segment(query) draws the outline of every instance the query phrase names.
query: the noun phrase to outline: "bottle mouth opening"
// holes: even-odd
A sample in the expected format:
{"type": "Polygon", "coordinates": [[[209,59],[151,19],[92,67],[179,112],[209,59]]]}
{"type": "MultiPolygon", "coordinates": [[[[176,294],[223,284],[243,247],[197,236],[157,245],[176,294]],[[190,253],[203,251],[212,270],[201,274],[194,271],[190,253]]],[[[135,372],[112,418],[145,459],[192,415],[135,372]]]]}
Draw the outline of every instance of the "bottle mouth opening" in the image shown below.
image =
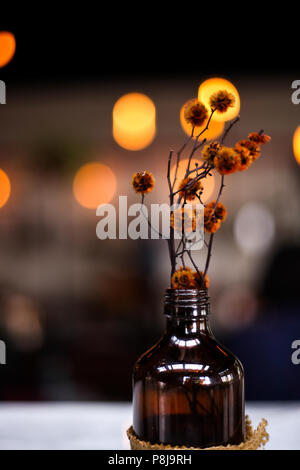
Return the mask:
{"type": "Polygon", "coordinates": [[[209,300],[208,292],[206,288],[200,289],[173,289],[169,288],[166,289],[164,298],[165,314],[168,316],[203,316],[208,314],[209,300]]]}

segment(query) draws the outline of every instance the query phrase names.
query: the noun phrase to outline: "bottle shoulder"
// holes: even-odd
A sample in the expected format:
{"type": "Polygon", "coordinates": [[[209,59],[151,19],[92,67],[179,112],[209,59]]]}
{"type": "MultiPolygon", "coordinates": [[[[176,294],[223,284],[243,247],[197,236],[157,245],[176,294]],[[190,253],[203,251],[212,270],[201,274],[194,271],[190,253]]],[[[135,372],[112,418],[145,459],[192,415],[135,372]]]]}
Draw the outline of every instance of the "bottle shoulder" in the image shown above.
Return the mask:
{"type": "Polygon", "coordinates": [[[242,364],[234,354],[222,345],[211,335],[198,335],[194,337],[184,338],[179,338],[165,335],[152,347],[139,358],[135,366],[134,373],[134,378],[136,379],[147,376],[148,378],[161,376],[167,374],[183,375],[188,373],[194,375],[206,373],[210,376],[218,376],[222,382],[230,381],[233,379],[243,377],[244,373],[242,364]]]}

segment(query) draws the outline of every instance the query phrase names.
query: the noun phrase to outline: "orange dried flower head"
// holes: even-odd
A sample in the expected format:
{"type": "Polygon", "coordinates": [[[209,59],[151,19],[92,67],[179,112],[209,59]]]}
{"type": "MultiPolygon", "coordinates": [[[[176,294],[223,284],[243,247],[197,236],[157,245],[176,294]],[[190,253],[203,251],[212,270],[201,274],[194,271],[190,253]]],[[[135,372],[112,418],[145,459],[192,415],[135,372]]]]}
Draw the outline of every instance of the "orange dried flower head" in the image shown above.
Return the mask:
{"type": "Polygon", "coordinates": [[[208,112],[204,104],[200,102],[195,98],[196,99],[189,100],[186,104],[184,110],[184,117],[186,121],[194,127],[198,127],[202,126],[204,122],[208,119],[208,112]]]}
{"type": "Polygon", "coordinates": [[[256,142],[249,140],[245,139],[240,141],[236,144],[235,149],[239,152],[244,148],[246,148],[250,153],[250,157],[252,157],[252,161],[254,161],[259,157],[260,153],[260,147],[256,142]]]}
{"type": "Polygon", "coordinates": [[[204,146],[202,153],[202,160],[209,162],[210,164],[214,164],[214,160],[221,148],[221,145],[217,142],[213,142],[209,144],[204,146]]]}
{"type": "Polygon", "coordinates": [[[172,227],[176,232],[181,233],[186,233],[195,232],[197,225],[197,221],[199,221],[200,214],[197,213],[196,209],[179,208],[172,212],[170,218],[170,223],[172,227]]]}
{"type": "Polygon", "coordinates": [[[257,144],[261,144],[263,145],[271,141],[271,137],[267,135],[262,131],[263,132],[256,133],[258,132],[254,132],[250,133],[248,137],[250,141],[252,141],[256,143],[257,144]]]}
{"type": "Polygon", "coordinates": [[[133,177],[132,178],[132,185],[134,189],[137,193],[144,194],[149,193],[154,189],[155,181],[154,177],[150,171],[146,170],[142,172],[140,172],[134,173],[133,177]]]}
{"type": "Polygon", "coordinates": [[[247,170],[254,160],[250,153],[250,149],[249,151],[246,147],[241,147],[236,151],[239,153],[240,157],[239,165],[238,170],[241,171],[247,170]]]}
{"type": "Polygon", "coordinates": [[[172,284],[173,289],[191,289],[195,288],[195,283],[194,272],[188,267],[180,267],[173,275],[171,280],[172,284]]]}
{"type": "Polygon", "coordinates": [[[197,271],[194,276],[195,280],[197,286],[201,288],[205,288],[208,289],[210,284],[210,281],[208,276],[206,274],[204,279],[204,274],[201,270],[198,275],[197,271]]]}
{"type": "Polygon", "coordinates": [[[207,204],[206,203],[206,208],[209,209],[213,209],[215,217],[223,222],[226,220],[227,215],[227,211],[225,206],[220,202],[219,201],[216,205],[216,201],[213,201],[207,204]]]}
{"type": "Polygon", "coordinates": [[[208,288],[210,283],[207,274],[204,279],[204,274],[201,270],[198,275],[197,271],[193,271],[190,267],[181,267],[172,275],[172,287],[175,289],[193,289],[208,288]]]}
{"type": "Polygon", "coordinates": [[[211,233],[215,233],[220,227],[221,223],[221,219],[217,218],[214,212],[213,208],[207,207],[205,207],[204,212],[204,228],[205,232],[211,233]]]}
{"type": "Polygon", "coordinates": [[[225,90],[221,90],[211,95],[209,102],[212,109],[215,110],[220,113],[225,113],[228,109],[230,107],[234,107],[236,101],[235,96],[231,93],[225,90]]]}
{"type": "Polygon", "coordinates": [[[222,175],[230,174],[235,172],[238,170],[239,166],[239,159],[240,159],[239,155],[236,150],[233,149],[228,147],[222,147],[222,148],[216,157],[215,156],[214,162],[216,170],[222,175]]]}
{"type": "Polygon", "coordinates": [[[194,200],[198,193],[200,193],[201,194],[203,190],[203,186],[200,180],[192,182],[194,178],[190,177],[186,177],[188,178],[183,179],[180,184],[179,187],[179,195],[187,200],[194,200]]]}

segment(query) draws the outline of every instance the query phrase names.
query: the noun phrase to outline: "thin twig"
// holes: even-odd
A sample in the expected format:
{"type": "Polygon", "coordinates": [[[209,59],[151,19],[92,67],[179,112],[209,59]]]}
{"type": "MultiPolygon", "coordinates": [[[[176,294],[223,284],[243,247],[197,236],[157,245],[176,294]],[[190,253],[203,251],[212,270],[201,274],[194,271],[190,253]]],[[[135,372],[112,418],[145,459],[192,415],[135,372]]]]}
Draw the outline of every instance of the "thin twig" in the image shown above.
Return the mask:
{"type": "Polygon", "coordinates": [[[158,234],[162,239],[166,239],[162,233],[158,230],[155,229],[152,225],[150,221],[148,216],[143,212],[144,200],[144,194],[142,194],[141,207],[141,212],[148,224],[149,228],[158,234]]]}
{"type": "Polygon", "coordinates": [[[207,257],[204,272],[203,276],[204,280],[207,273],[209,266],[211,255],[213,241],[214,235],[214,233],[211,233],[209,242],[208,249],[207,257]]]}
{"type": "Polygon", "coordinates": [[[216,208],[216,207],[219,201],[224,187],[225,187],[224,180],[224,175],[222,175],[221,178],[221,182],[219,191],[215,204],[214,209],[214,213],[216,208]]]}
{"type": "Polygon", "coordinates": [[[237,116],[235,120],[232,121],[224,132],[224,133],[221,139],[221,144],[223,144],[225,140],[228,135],[228,134],[234,125],[240,120],[240,116],[237,116]]]}
{"type": "Polygon", "coordinates": [[[197,136],[198,139],[207,129],[208,131],[209,125],[210,123],[213,115],[216,110],[217,109],[211,109],[211,113],[206,125],[206,126],[197,136]]]}
{"type": "Polygon", "coordinates": [[[170,178],[170,172],[171,162],[173,154],[173,150],[171,150],[169,154],[168,163],[167,173],[167,177],[170,193],[170,197],[171,199],[172,191],[172,186],[170,178]]]}
{"type": "Polygon", "coordinates": [[[206,168],[203,172],[199,174],[194,178],[179,189],[177,191],[173,192],[173,196],[174,196],[180,192],[181,192],[185,191],[191,187],[198,181],[206,177],[210,172],[213,168],[211,165],[210,167],[206,168]]]}
{"type": "MultiPolygon", "coordinates": [[[[176,260],[175,251],[174,234],[174,230],[172,226],[170,226],[170,238],[167,240],[170,259],[171,265],[171,280],[176,268],[176,260]]],[[[171,150],[169,154],[167,172],[167,177],[169,189],[170,193],[169,194],[170,205],[172,208],[173,204],[174,198],[171,181],[170,178],[170,174],[171,162],[173,154],[173,150],[171,150]]]]}
{"type": "Polygon", "coordinates": [[[184,150],[187,146],[193,137],[194,133],[194,128],[193,126],[191,133],[191,134],[189,137],[182,146],[177,152],[177,158],[175,172],[174,179],[172,185],[172,190],[173,192],[176,183],[178,171],[181,155],[184,150]]]}

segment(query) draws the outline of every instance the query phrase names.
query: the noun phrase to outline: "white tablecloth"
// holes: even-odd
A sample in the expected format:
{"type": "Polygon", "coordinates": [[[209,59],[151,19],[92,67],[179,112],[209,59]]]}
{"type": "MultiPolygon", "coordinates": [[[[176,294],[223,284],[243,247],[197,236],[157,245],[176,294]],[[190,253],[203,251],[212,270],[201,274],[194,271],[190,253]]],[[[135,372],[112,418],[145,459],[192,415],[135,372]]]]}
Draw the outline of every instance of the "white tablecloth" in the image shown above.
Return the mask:
{"type": "MultiPolygon", "coordinates": [[[[129,449],[128,442],[125,432],[131,423],[131,405],[127,403],[69,403],[19,404],[1,403],[0,408],[0,449],[129,449]]],[[[262,416],[269,421],[268,429],[270,440],[265,449],[300,449],[300,402],[295,403],[248,403],[246,409],[254,425],[257,425],[262,416]]]]}

